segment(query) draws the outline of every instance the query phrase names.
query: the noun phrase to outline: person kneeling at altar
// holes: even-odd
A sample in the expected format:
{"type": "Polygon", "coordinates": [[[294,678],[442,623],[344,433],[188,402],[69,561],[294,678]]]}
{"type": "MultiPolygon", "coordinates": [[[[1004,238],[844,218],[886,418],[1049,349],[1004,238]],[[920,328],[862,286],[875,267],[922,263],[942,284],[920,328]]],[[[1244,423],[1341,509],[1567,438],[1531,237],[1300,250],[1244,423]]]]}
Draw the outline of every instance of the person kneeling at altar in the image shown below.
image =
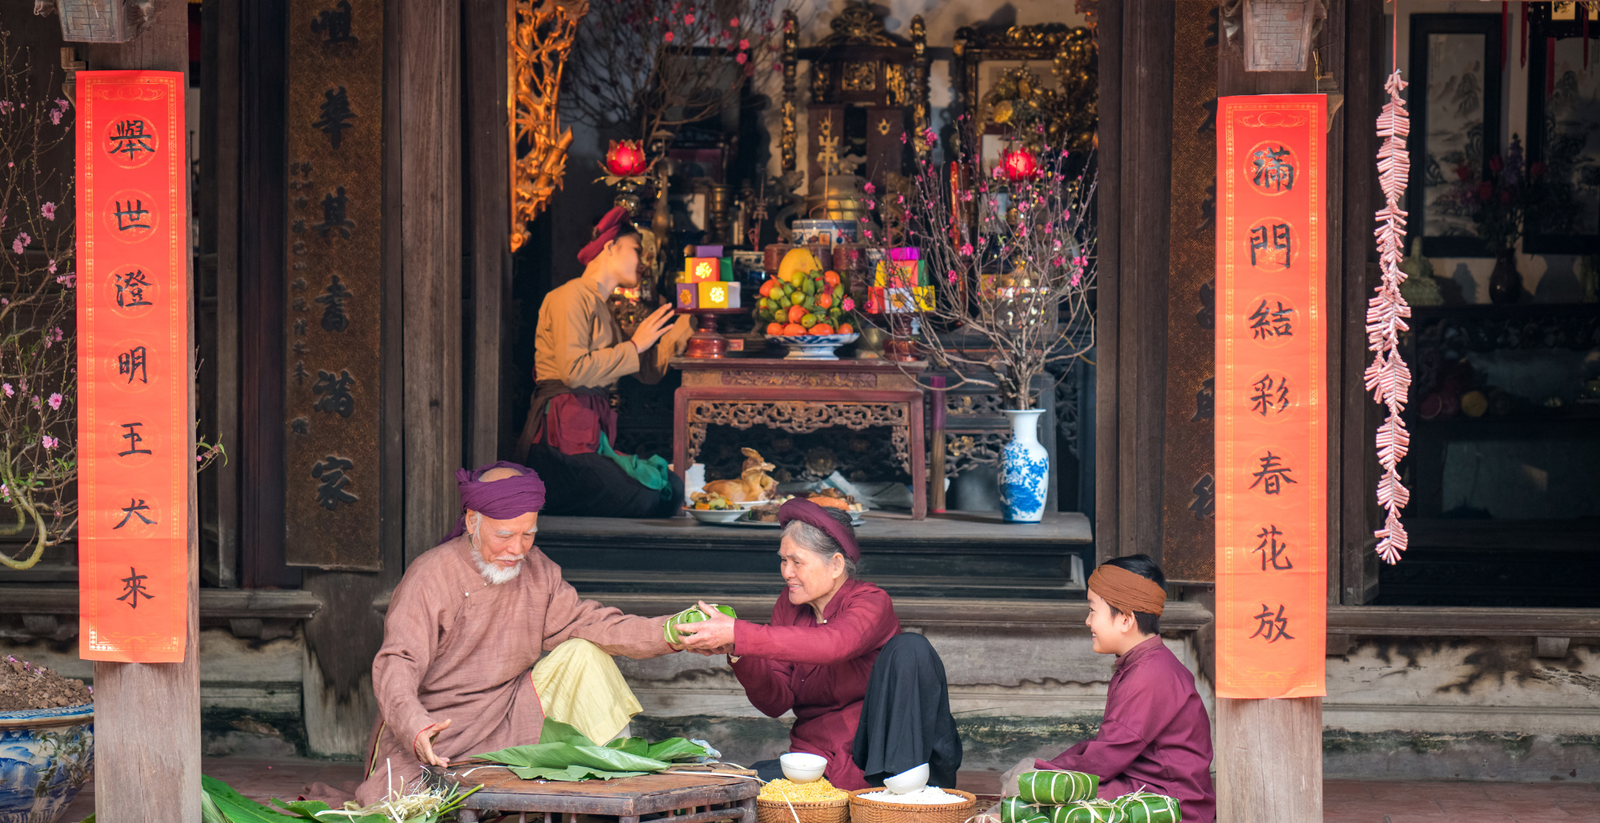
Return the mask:
{"type": "Polygon", "coordinates": [[[545,479],[550,492],[544,512],[555,515],[623,517],[672,517],[684,503],[682,481],[660,456],[645,458],[616,452],[617,414],[609,402],[609,390],[620,378],[630,375],[649,385],[664,377],[671,357],[682,352],[692,331],[687,314],[673,321],[671,303],[660,307],[643,320],[630,338],[625,335],[606,303],[616,288],[632,289],[640,286],[640,235],[622,208],[614,208],[598,223],[593,240],[578,253],[584,273],[549,292],[539,310],[535,342],[535,391],[516,454],[545,479]]]}
{"type": "MultiPolygon", "coordinates": [[[[711,620],[677,626],[684,648],[706,654],[725,654],[754,707],[773,718],[792,710],[796,719],[791,731],[791,750],[826,757],[825,777],[837,788],[854,789],[883,785],[883,779],[926,763],[930,769],[930,785],[954,789],[963,751],[950,709],[944,665],[928,640],[919,634],[902,633],[890,596],[874,584],[855,579],[861,555],[848,513],[796,498],[780,506],[780,571],[786,587],[774,605],[769,626],[735,619],[702,602],[700,608],[711,620]]],[[[751,764],[763,781],[783,777],[777,759],[751,764]]]]}
{"type": "Polygon", "coordinates": [[[1164,573],[1150,557],[1140,554],[1108,560],[1091,575],[1087,583],[1090,612],[1086,620],[1095,653],[1116,655],[1116,668],[1108,686],[1105,712],[1097,737],[1078,743],[1051,760],[1025,759],[1003,776],[1003,790],[1008,797],[1016,795],[1019,774],[1036,770],[1061,770],[1081,772],[1099,777],[1098,796],[1106,800],[1142,790],[1178,799],[1185,823],[1209,823],[1215,818],[1215,792],[1209,770],[1213,755],[1209,718],[1195,687],[1195,677],[1164,644],[1160,636],[1159,620],[1166,598],[1164,573]]]}
{"type": "Polygon", "coordinates": [[[439,766],[480,753],[538,742],[545,717],[571,724],[597,742],[611,739],[641,710],[610,655],[647,658],[674,652],[664,636],[665,617],[643,619],[579,597],[557,566],[534,545],[538,517],[546,496],[546,484],[530,468],[502,461],[457,475],[464,513],[451,536],[412,562],[395,590],[386,616],[384,640],[371,669],[378,708],[364,782],[356,789],[357,802],[368,806],[396,790],[405,793],[428,765],[439,766]]]}

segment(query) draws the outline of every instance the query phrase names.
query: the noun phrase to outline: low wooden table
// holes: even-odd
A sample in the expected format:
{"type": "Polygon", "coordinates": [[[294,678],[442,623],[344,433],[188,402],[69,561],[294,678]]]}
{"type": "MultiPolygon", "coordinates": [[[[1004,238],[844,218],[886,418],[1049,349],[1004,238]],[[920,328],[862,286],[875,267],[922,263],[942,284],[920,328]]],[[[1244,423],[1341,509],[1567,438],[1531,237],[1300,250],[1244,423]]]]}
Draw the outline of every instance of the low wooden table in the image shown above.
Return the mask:
{"type": "Polygon", "coordinates": [[[521,812],[521,820],[543,823],[577,823],[579,814],[616,818],[619,823],[648,823],[659,820],[675,823],[708,823],[723,821],[756,822],[755,799],[760,790],[759,780],[749,777],[683,773],[653,774],[607,781],[564,782],[523,780],[504,767],[487,766],[475,769],[467,769],[453,775],[466,790],[480,784],[482,788],[466,798],[457,816],[462,823],[477,823],[480,811],[521,812]]]}
{"type": "Polygon", "coordinates": [[[878,425],[891,428],[894,448],[912,480],[914,521],[927,517],[923,391],[914,376],[927,368],[926,362],[897,363],[879,359],[799,360],[771,358],[672,359],[671,364],[683,372],[682,386],[674,394],[673,465],[681,477],[702,448],[709,425],[720,424],[743,430],[760,424],[792,433],[807,433],[838,425],[857,431],[878,425]]]}

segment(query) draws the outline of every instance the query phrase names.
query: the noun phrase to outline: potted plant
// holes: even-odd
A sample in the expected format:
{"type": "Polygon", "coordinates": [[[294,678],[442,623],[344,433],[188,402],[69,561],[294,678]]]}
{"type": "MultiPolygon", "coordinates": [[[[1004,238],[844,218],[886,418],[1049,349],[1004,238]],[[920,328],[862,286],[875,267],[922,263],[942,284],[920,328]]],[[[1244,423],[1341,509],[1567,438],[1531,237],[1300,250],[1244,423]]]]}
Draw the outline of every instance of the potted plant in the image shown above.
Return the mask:
{"type": "Polygon", "coordinates": [[[1466,163],[1457,167],[1458,196],[1465,210],[1471,214],[1478,236],[1497,259],[1488,285],[1492,302],[1503,304],[1515,303],[1520,299],[1523,283],[1515,261],[1516,246],[1524,235],[1527,222],[1538,210],[1545,200],[1544,163],[1525,164],[1520,137],[1514,133],[1505,156],[1496,155],[1490,158],[1481,173],[1466,163]]]}
{"type": "Polygon", "coordinates": [[[53,823],[93,774],[93,691],[79,680],[64,678],[47,668],[9,657],[0,662],[0,775],[0,819],[31,823],[53,823]]]}
{"type": "MultiPolygon", "coordinates": [[[[1043,126],[1010,136],[999,162],[987,171],[965,156],[946,167],[926,160],[901,189],[868,203],[902,239],[891,240],[864,221],[862,234],[869,246],[876,245],[868,305],[885,309],[885,332],[915,344],[935,366],[955,371],[959,382],[987,386],[1002,395],[1013,433],[1001,456],[1000,492],[1004,518],[1010,522],[1039,522],[1051,474],[1046,450],[1038,441],[1038,416],[1032,386],[1050,374],[1061,380],[1092,346],[1094,318],[1089,302],[1095,279],[1095,233],[1092,215],[1095,183],[1093,164],[1049,140],[1043,126]]],[[[933,143],[932,131],[916,138],[933,143]]]]}

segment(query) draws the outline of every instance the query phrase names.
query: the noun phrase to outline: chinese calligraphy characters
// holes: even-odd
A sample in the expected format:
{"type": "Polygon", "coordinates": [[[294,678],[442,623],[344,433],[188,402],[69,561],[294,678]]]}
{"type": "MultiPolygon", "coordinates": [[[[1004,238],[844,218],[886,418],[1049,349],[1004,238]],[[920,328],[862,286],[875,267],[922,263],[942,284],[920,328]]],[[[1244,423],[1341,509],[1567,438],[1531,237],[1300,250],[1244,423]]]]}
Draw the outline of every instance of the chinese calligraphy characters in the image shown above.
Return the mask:
{"type": "Polygon", "coordinates": [[[145,424],[141,422],[119,424],[121,427],[127,429],[126,433],[122,435],[123,439],[129,441],[125,450],[118,453],[119,458],[138,454],[152,454],[151,450],[140,447],[140,443],[146,438],[137,430],[145,424]]]}
{"type": "Polygon", "coordinates": [[[328,135],[333,149],[339,149],[341,142],[342,132],[351,127],[348,121],[356,117],[349,104],[346,88],[341,86],[334,90],[325,90],[326,101],[322,104],[319,118],[313,122],[312,126],[328,135]]]}
{"type": "Polygon", "coordinates": [[[316,491],[317,504],[330,511],[335,511],[340,504],[354,504],[359,498],[345,489],[351,483],[345,473],[353,468],[354,464],[351,460],[329,454],[324,460],[315,464],[312,469],[311,476],[321,481],[316,491]]]}
{"type": "Polygon", "coordinates": [[[1257,379],[1252,385],[1253,394],[1249,398],[1252,404],[1251,411],[1265,418],[1271,414],[1280,414],[1288,410],[1291,404],[1289,389],[1289,380],[1287,376],[1277,376],[1266,374],[1257,379]]]}
{"type": "Polygon", "coordinates": [[[1249,244],[1251,265],[1259,267],[1274,266],[1286,270],[1292,267],[1292,235],[1291,226],[1286,223],[1273,222],[1267,221],[1250,229],[1249,244]]]}
{"type": "Polygon", "coordinates": [[[1269,305],[1269,300],[1263,299],[1255,310],[1248,317],[1253,338],[1262,339],[1293,336],[1293,319],[1294,309],[1286,307],[1282,301],[1276,301],[1276,309],[1269,305]]]}
{"type": "Polygon", "coordinates": [[[355,381],[347,370],[342,370],[338,377],[329,372],[319,370],[318,378],[312,389],[313,394],[322,396],[312,407],[318,411],[335,413],[344,418],[349,418],[354,410],[354,399],[349,389],[355,381]]]}
{"type": "Polygon", "coordinates": [[[151,286],[144,271],[140,268],[130,272],[115,274],[116,298],[118,307],[127,308],[152,305],[145,297],[145,290],[151,286]]]}
{"type": "Polygon", "coordinates": [[[323,45],[347,43],[358,43],[358,38],[352,35],[352,24],[353,10],[348,0],[339,0],[331,10],[322,10],[310,24],[312,30],[324,35],[323,45]]]}
{"type": "Polygon", "coordinates": [[[1292,152],[1284,145],[1263,144],[1255,149],[1251,155],[1250,181],[1252,185],[1262,192],[1275,194],[1291,191],[1295,185],[1296,169],[1292,152]]]}
{"type": "Polygon", "coordinates": [[[150,153],[156,151],[152,145],[153,135],[147,132],[145,121],[138,119],[124,119],[116,122],[111,140],[112,146],[110,150],[111,155],[126,154],[131,160],[141,152],[150,153]]]}
{"type": "Polygon", "coordinates": [[[149,511],[149,507],[144,499],[131,498],[128,506],[121,509],[124,513],[122,520],[112,529],[120,529],[127,525],[130,519],[136,517],[146,525],[155,525],[156,521],[150,519],[143,513],[149,511]]]}
{"type": "Polygon", "coordinates": [[[1275,615],[1267,604],[1262,604],[1261,612],[1252,618],[1258,620],[1259,624],[1255,633],[1251,635],[1251,639],[1261,637],[1269,643],[1273,643],[1281,639],[1293,640],[1297,638],[1287,633],[1288,619],[1284,617],[1284,607],[1280,604],[1275,615]]]}
{"type": "Polygon", "coordinates": [[[351,229],[355,228],[355,223],[347,218],[348,199],[345,187],[339,185],[335,193],[325,194],[322,205],[324,215],[323,222],[314,226],[324,237],[328,236],[330,231],[338,231],[346,240],[351,237],[351,229]]]}
{"type": "Polygon", "coordinates": [[[338,275],[333,275],[329,287],[314,301],[325,306],[321,322],[322,329],[332,332],[343,332],[348,328],[349,320],[343,304],[351,297],[351,293],[342,283],[338,275]]]}
{"type": "Polygon", "coordinates": [[[131,384],[136,377],[143,383],[148,384],[147,353],[147,347],[140,345],[118,355],[118,374],[127,376],[127,383],[131,384]]]}
{"type": "Polygon", "coordinates": [[[1293,567],[1292,561],[1285,555],[1289,547],[1287,543],[1278,539],[1284,535],[1275,525],[1269,525],[1262,528],[1257,536],[1261,542],[1252,552],[1261,554],[1261,571],[1266,571],[1269,561],[1275,571],[1290,571],[1293,567]]]}
{"type": "Polygon", "coordinates": [[[126,603],[132,608],[136,608],[138,604],[138,598],[142,596],[148,599],[153,599],[154,595],[150,594],[146,589],[144,581],[148,579],[148,575],[141,575],[137,573],[134,567],[130,566],[130,575],[120,580],[124,587],[124,594],[116,599],[126,603]]]}
{"type": "Polygon", "coordinates": [[[1274,454],[1269,450],[1265,455],[1259,459],[1260,467],[1252,476],[1256,479],[1251,484],[1249,488],[1254,489],[1261,485],[1265,493],[1269,495],[1277,495],[1281,493],[1284,483],[1295,484],[1299,483],[1291,475],[1291,468],[1281,465],[1282,457],[1274,454]]]}
{"type": "Polygon", "coordinates": [[[113,201],[114,208],[112,215],[117,220],[117,227],[119,231],[125,231],[137,229],[148,231],[154,228],[149,220],[150,210],[144,207],[142,199],[130,199],[126,201],[118,200],[113,201]]]}

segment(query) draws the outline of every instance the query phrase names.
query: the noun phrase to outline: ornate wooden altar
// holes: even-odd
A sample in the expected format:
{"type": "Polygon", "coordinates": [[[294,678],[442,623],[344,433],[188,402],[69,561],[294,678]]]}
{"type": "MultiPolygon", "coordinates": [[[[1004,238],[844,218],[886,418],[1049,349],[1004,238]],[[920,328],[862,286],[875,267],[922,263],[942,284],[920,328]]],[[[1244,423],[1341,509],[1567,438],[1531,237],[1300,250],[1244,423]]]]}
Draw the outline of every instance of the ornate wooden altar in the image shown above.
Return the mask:
{"type": "Polygon", "coordinates": [[[914,375],[925,370],[928,364],[850,359],[815,361],[759,358],[715,359],[675,358],[671,364],[682,371],[682,385],[675,393],[673,436],[673,465],[681,476],[701,451],[709,425],[725,425],[744,430],[760,425],[798,434],[838,426],[857,431],[880,426],[891,427],[894,450],[912,478],[913,520],[925,519],[927,510],[923,392],[914,375]]]}

